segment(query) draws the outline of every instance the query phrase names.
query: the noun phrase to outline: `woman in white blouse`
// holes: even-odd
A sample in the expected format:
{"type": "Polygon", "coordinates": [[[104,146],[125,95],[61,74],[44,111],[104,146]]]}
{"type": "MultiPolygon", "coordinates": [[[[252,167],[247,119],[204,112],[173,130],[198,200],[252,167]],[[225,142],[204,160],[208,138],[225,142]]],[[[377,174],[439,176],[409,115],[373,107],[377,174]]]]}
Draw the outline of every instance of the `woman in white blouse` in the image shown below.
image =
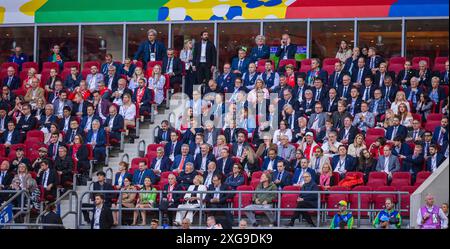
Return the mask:
{"type": "Polygon", "coordinates": [[[338,50],[335,58],[338,58],[342,63],[346,63],[345,62],[348,58],[352,56],[352,51],[348,46],[347,42],[343,40],[342,40],[339,47],[339,50],[338,50]]]}
{"type": "Polygon", "coordinates": [[[161,66],[156,64],[153,68],[152,75],[149,79],[148,82],[148,88],[155,91],[155,102],[159,105],[163,102],[164,98],[165,75],[162,75],[161,66]]]}
{"type": "Polygon", "coordinates": [[[130,94],[126,93],[123,96],[123,104],[120,108],[119,113],[124,119],[124,129],[127,135],[128,135],[129,132],[127,128],[129,126],[135,126],[136,108],[135,104],[132,103],[130,94]]]}
{"type": "Polygon", "coordinates": [[[398,113],[400,120],[401,125],[402,125],[408,128],[412,128],[413,119],[414,119],[411,113],[407,109],[407,105],[403,103],[400,103],[398,107],[398,113]]]}
{"type": "Polygon", "coordinates": [[[364,136],[360,133],[355,136],[354,143],[353,143],[349,145],[347,154],[357,158],[359,157],[362,150],[366,149],[365,141],[364,140],[364,136]]]}
{"type": "Polygon", "coordinates": [[[247,100],[248,102],[253,104],[256,103],[257,99],[257,93],[259,92],[263,92],[264,94],[264,98],[267,99],[269,98],[269,92],[266,87],[264,81],[261,79],[257,79],[255,83],[255,88],[248,93],[247,100]]]}
{"type": "MultiPolygon", "coordinates": [[[[207,193],[199,193],[203,191],[207,191],[206,185],[203,185],[203,176],[198,175],[193,178],[193,185],[190,185],[185,195],[184,196],[185,204],[178,205],[178,208],[183,209],[194,209],[199,208],[203,201],[207,193]]],[[[177,211],[176,216],[175,223],[176,227],[180,225],[182,220],[185,218],[189,219],[191,222],[193,219],[193,211],[181,210],[183,211],[177,211]]]]}
{"type": "Polygon", "coordinates": [[[398,108],[401,103],[403,103],[406,105],[408,112],[410,111],[409,102],[407,101],[405,93],[402,91],[398,91],[395,98],[395,101],[391,103],[391,107],[389,108],[395,113],[393,114],[398,114],[398,108]]]}
{"type": "Polygon", "coordinates": [[[132,77],[131,78],[129,82],[129,86],[128,86],[130,90],[134,91],[139,86],[138,81],[140,78],[146,78],[144,74],[143,69],[140,67],[136,67],[132,77]]]}
{"type": "Polygon", "coordinates": [[[292,133],[291,129],[288,129],[287,126],[287,121],[283,120],[281,120],[279,125],[279,129],[278,129],[274,132],[273,139],[273,143],[278,145],[280,144],[280,140],[279,139],[281,135],[285,135],[287,136],[289,141],[293,140],[292,139],[292,133]]]}

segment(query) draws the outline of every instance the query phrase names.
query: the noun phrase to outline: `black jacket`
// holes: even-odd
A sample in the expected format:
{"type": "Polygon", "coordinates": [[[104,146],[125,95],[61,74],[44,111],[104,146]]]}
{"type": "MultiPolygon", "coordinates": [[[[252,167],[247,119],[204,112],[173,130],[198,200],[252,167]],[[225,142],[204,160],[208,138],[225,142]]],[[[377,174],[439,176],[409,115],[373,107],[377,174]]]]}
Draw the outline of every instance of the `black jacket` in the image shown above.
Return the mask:
{"type": "MultiPolygon", "coordinates": [[[[109,229],[112,227],[113,221],[112,211],[110,210],[109,206],[105,205],[102,206],[100,217],[99,220],[99,228],[102,229],[109,229]]],[[[91,229],[95,228],[94,227],[95,218],[94,217],[96,208],[94,205],[93,212],[93,216],[91,220],[91,229]]]]}
{"type": "MultiPolygon", "coordinates": [[[[42,217],[41,222],[44,224],[63,224],[61,217],[54,212],[55,211],[50,211],[42,217]]],[[[64,227],[54,226],[44,226],[43,229],[64,229],[64,227]]]]}
{"type": "MultiPolygon", "coordinates": [[[[300,192],[299,197],[303,198],[303,200],[309,202],[316,207],[317,205],[318,196],[317,193],[301,193],[300,192]]],[[[306,183],[302,186],[301,191],[319,191],[319,188],[316,183],[312,180],[308,183],[306,183]]]]}
{"type": "MultiPolygon", "coordinates": [[[[216,65],[217,51],[215,46],[212,42],[208,40],[206,46],[206,63],[208,67],[216,65]]],[[[197,67],[200,63],[201,55],[201,50],[202,42],[201,40],[197,42],[196,41],[193,56],[193,65],[197,67]]]]}

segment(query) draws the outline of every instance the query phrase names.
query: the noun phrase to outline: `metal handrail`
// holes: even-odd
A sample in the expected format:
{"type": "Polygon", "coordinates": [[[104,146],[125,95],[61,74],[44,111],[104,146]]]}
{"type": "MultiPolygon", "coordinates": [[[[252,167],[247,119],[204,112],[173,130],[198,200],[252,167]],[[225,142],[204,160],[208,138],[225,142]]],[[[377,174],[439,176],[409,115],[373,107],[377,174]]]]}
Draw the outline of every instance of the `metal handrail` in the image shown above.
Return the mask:
{"type": "MultiPolygon", "coordinates": [[[[70,214],[74,214],[75,216],[75,220],[78,220],[78,214],[79,216],[78,209],[79,202],[78,198],[78,194],[77,192],[73,190],[69,190],[53,202],[48,205],[60,205],[61,202],[68,196],[70,196],[69,201],[69,211],[66,213],[62,215],[60,214],[61,219],[63,219],[70,214]],[[75,210],[72,210],[72,198],[75,198],[75,210]]],[[[46,212],[41,212],[37,218],[36,219],[36,224],[39,224],[43,226],[46,225],[39,222],[42,217],[46,212]]],[[[79,228],[78,227],[78,223],[76,221],[75,225],[75,229],[79,228]]]]}
{"type": "MultiPolygon", "coordinates": [[[[4,190],[0,191],[2,193],[16,193],[6,201],[0,206],[0,210],[2,210],[8,206],[12,201],[16,199],[20,196],[21,199],[19,212],[16,213],[10,221],[14,221],[15,218],[24,213],[26,214],[25,221],[28,222],[29,220],[29,215],[31,210],[30,205],[31,207],[31,198],[29,193],[28,190],[27,190],[21,189],[23,190],[4,190]],[[24,197],[27,197],[26,209],[25,211],[24,204],[25,204],[24,197]]],[[[5,224],[2,224],[2,226],[10,226],[14,224],[15,223],[9,223],[5,224]]],[[[16,210],[18,209],[16,208],[12,208],[16,210]]]]}
{"type": "Polygon", "coordinates": [[[123,161],[127,162],[128,163],[129,163],[129,159],[130,161],[128,153],[124,153],[121,157],[121,161],[123,161]],[[126,161],[124,159],[125,156],[127,159],[126,161]]]}
{"type": "MultiPolygon", "coordinates": [[[[178,190],[170,192],[183,194],[190,193],[204,194],[213,193],[238,194],[238,207],[214,208],[207,208],[203,206],[204,198],[200,198],[203,200],[199,208],[194,209],[190,208],[168,208],[168,211],[199,211],[199,224],[201,227],[202,215],[203,211],[237,211],[239,220],[241,217],[241,213],[247,211],[276,211],[277,225],[280,226],[281,216],[281,211],[312,211],[317,212],[317,226],[320,226],[320,216],[322,212],[338,211],[338,208],[325,207],[321,207],[321,195],[338,194],[358,194],[358,208],[348,208],[347,211],[357,211],[357,227],[360,227],[360,221],[361,217],[360,212],[376,212],[382,209],[369,208],[367,209],[360,209],[361,198],[361,194],[396,194],[398,198],[397,206],[399,207],[398,212],[407,211],[406,209],[401,209],[401,195],[408,194],[408,192],[394,191],[309,191],[287,190],[281,190],[271,191],[271,193],[276,194],[277,198],[272,202],[273,208],[261,208],[247,209],[242,207],[242,194],[268,193],[268,191],[258,190],[238,190],[214,191],[210,190],[204,191],[183,191],[178,190]],[[281,207],[281,198],[283,194],[301,194],[299,193],[318,194],[318,199],[317,200],[318,204],[316,208],[289,208],[281,207]]],[[[82,204],[81,201],[85,195],[93,193],[118,194],[117,203],[117,208],[111,208],[112,211],[119,211],[119,226],[121,223],[122,211],[134,210],[145,211],[158,211],[161,218],[161,211],[157,207],[149,208],[126,208],[122,207],[122,193],[158,193],[159,197],[159,201],[163,199],[162,196],[165,190],[151,190],[147,191],[139,190],[94,190],[83,192],[80,201],[80,212],[83,210],[92,210],[88,208],[82,208],[82,204]]],[[[235,198],[230,196],[231,197],[226,199],[235,198]]],[[[81,226],[81,219],[80,222],[79,226],[81,226]]]]}

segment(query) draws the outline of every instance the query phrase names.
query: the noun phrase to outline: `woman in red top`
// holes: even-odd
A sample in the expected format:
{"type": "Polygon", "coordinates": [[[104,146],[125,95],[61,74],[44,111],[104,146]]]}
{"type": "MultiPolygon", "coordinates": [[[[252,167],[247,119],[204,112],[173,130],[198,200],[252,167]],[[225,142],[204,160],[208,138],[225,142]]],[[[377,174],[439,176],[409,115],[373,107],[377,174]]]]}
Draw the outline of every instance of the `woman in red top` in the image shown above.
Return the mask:
{"type": "Polygon", "coordinates": [[[291,64],[289,64],[285,66],[286,71],[286,75],[287,85],[291,86],[293,89],[296,83],[296,79],[294,70],[294,66],[291,64]]]}
{"type": "Polygon", "coordinates": [[[73,92],[69,95],[69,99],[72,100],[74,99],[76,94],[80,92],[84,100],[87,100],[90,96],[91,93],[90,92],[87,86],[87,84],[85,80],[81,80],[79,86],[75,88],[73,92]]]}
{"type": "Polygon", "coordinates": [[[380,137],[376,139],[376,141],[371,144],[369,148],[369,151],[373,158],[378,159],[379,156],[384,156],[384,150],[383,152],[384,147],[386,144],[386,140],[384,137],[380,137]]]}
{"type": "Polygon", "coordinates": [[[74,138],[74,142],[69,151],[69,156],[71,156],[74,162],[77,167],[78,172],[85,176],[89,175],[89,167],[90,167],[88,158],[89,154],[87,147],[84,143],[83,145],[83,140],[81,136],[77,134],[74,138]]]}

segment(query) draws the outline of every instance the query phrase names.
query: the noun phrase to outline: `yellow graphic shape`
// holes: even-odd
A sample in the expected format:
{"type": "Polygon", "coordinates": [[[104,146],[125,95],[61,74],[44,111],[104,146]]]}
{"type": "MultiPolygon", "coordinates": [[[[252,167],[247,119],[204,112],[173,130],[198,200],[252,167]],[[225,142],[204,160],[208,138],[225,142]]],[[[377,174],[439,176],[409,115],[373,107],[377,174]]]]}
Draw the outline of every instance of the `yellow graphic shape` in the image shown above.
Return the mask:
{"type": "Polygon", "coordinates": [[[29,16],[34,16],[36,11],[45,4],[48,0],[33,0],[31,1],[26,3],[20,7],[20,11],[25,14],[29,16]]]}
{"type": "Polygon", "coordinates": [[[3,23],[4,21],[5,8],[4,7],[0,7],[0,23],[3,23]]]}

